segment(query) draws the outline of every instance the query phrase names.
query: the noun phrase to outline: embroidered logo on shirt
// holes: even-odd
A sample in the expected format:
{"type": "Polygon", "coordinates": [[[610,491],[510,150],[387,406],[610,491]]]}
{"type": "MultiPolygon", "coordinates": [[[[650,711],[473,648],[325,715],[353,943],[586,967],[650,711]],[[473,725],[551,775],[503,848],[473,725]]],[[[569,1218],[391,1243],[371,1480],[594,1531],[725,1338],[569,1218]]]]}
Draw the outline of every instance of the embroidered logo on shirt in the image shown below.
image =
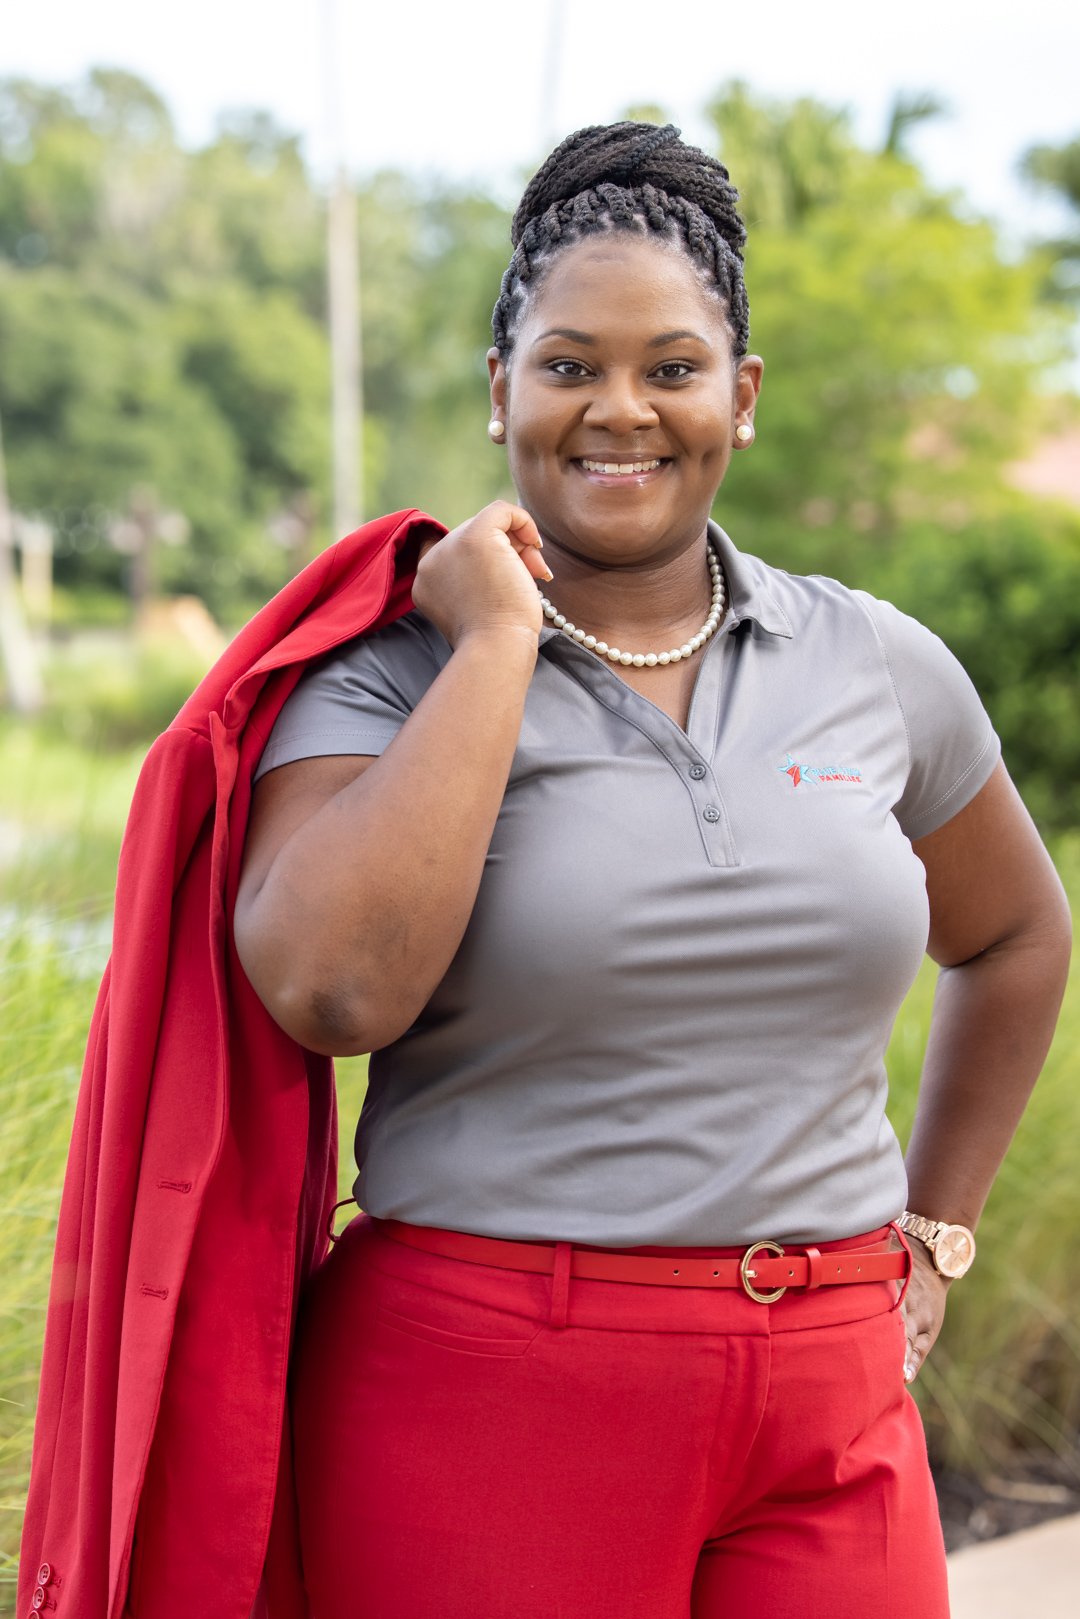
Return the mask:
{"type": "Polygon", "coordinates": [[[814,785],[837,782],[862,782],[861,768],[849,765],[815,765],[795,760],[789,752],[784,761],[775,768],[790,777],[793,786],[797,787],[803,784],[814,785]]]}

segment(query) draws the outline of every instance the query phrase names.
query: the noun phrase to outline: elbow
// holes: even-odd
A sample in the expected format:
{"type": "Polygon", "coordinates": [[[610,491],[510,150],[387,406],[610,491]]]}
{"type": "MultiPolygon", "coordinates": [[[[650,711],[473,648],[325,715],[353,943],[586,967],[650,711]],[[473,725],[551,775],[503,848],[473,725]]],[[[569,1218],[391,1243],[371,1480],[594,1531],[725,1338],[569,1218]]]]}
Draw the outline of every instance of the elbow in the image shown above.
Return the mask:
{"type": "Polygon", "coordinates": [[[361,997],[343,988],[312,987],[292,981],[277,983],[272,990],[253,985],[268,1013],[285,1033],[306,1049],[330,1057],[355,1056],[373,1051],[393,1040],[396,1031],[386,1033],[384,1019],[371,1016],[361,997]]]}
{"type": "Polygon", "coordinates": [[[314,986],[293,977],[277,977],[269,981],[246,963],[242,963],[255,992],[271,1017],[288,1036],[307,1049],[325,1056],[342,1057],[366,1054],[389,1044],[406,1030],[412,1020],[411,1016],[394,1017],[392,1008],[385,1006],[374,1007],[351,986],[321,984],[314,986]]]}
{"type": "Polygon", "coordinates": [[[276,1017],[281,1026],[305,1047],[326,1056],[343,1057],[369,1053],[391,1043],[408,1024],[398,1027],[390,1023],[384,1014],[379,1015],[359,996],[344,990],[321,987],[297,999],[286,1011],[286,1018],[276,1017]]]}
{"type": "Polygon", "coordinates": [[[1073,938],[1073,923],[1071,909],[1065,888],[1056,875],[1052,900],[1043,907],[1033,927],[1032,934],[1056,965],[1063,976],[1067,976],[1071,961],[1073,938]]]}
{"type": "Polygon", "coordinates": [[[324,953],[317,955],[284,948],[281,942],[286,929],[266,926],[254,907],[238,908],[234,917],[234,940],[239,961],[255,993],[271,1017],[288,1036],[310,1051],[333,1057],[360,1055],[385,1047],[406,1031],[420,1009],[398,984],[388,985],[373,963],[367,963],[377,982],[368,984],[364,964],[356,961],[350,971],[342,972],[342,953],[337,949],[331,962],[324,953]]]}

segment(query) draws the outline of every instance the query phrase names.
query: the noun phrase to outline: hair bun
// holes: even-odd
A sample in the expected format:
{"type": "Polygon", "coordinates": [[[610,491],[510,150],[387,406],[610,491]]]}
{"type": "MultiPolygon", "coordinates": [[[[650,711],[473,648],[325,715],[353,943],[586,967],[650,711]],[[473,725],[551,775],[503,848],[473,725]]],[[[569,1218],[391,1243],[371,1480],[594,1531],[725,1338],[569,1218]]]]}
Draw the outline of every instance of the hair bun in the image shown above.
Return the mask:
{"type": "Polygon", "coordinates": [[[724,302],[735,355],[747,353],[750,319],[742,268],[746,231],[737,209],[738,195],[723,164],[697,148],[684,143],[676,126],[624,121],[609,125],[588,126],[571,134],[557,146],[527,185],[510,227],[513,250],[492,315],[493,340],[501,358],[508,362],[529,293],[559,250],[595,232],[622,229],[679,241],[724,302]]]}
{"type": "Polygon", "coordinates": [[[609,125],[589,126],[572,133],[555,148],[528,185],[511,224],[511,242],[516,248],[530,221],[541,217],[554,205],[607,183],[634,190],[647,184],[670,195],[680,195],[694,202],[719,223],[722,218],[729,242],[738,252],[743,241],[731,241],[732,200],[734,196],[726,167],[697,148],[683,143],[677,126],[625,121],[609,125]]]}

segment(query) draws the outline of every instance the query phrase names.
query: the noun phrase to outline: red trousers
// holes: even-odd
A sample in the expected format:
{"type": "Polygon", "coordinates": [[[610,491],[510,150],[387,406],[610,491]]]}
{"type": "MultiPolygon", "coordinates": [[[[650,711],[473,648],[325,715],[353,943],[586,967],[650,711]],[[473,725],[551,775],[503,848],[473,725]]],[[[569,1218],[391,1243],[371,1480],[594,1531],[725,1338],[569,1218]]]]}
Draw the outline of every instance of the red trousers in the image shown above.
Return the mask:
{"type": "Polygon", "coordinates": [[[304,1296],[292,1404],[305,1579],[316,1619],[948,1619],[944,1551],[920,1419],[903,1381],[904,1333],[893,1282],[839,1286],[759,1304],[740,1292],[547,1277],[428,1254],[391,1240],[363,1216],[351,1223],[304,1296]]]}

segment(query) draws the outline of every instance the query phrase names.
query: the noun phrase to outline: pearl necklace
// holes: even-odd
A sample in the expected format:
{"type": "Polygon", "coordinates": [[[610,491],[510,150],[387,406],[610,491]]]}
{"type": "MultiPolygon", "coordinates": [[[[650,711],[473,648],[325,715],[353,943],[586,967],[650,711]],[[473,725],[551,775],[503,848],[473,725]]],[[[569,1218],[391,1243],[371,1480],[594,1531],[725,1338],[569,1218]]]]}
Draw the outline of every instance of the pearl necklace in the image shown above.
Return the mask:
{"type": "Polygon", "coordinates": [[[544,615],[561,633],[598,655],[623,666],[650,667],[673,664],[691,656],[715,633],[725,609],[725,586],[723,573],[713,548],[709,545],[707,552],[712,588],[710,612],[701,629],[680,647],[661,653],[630,653],[611,646],[568,621],[545,596],[541,595],[540,600],[544,615]]]}

